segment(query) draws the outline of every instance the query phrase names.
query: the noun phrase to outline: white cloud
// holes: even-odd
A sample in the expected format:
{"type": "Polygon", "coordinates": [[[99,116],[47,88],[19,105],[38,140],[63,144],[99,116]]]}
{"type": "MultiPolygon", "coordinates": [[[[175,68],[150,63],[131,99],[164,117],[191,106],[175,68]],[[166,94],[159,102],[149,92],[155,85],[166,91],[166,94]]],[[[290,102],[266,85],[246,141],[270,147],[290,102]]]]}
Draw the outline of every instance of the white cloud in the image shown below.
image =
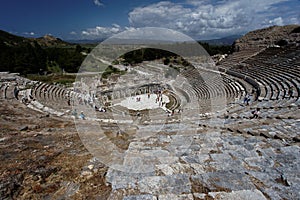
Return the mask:
{"type": "Polygon", "coordinates": [[[269,20],[269,23],[273,25],[277,25],[280,26],[284,24],[283,21],[282,17],[278,17],[272,20],[269,20]]]}
{"type": "Polygon", "coordinates": [[[24,32],[23,34],[25,35],[34,36],[36,34],[33,32],[24,32]]]}
{"type": "Polygon", "coordinates": [[[94,4],[98,6],[103,6],[104,4],[98,0],[94,0],[94,4]]]}
{"type": "Polygon", "coordinates": [[[101,39],[109,37],[122,31],[122,28],[117,24],[112,24],[112,26],[111,27],[107,27],[97,26],[94,28],[89,28],[85,30],[82,31],[81,34],[84,38],[89,39],[101,39]]]}
{"type": "MultiPolygon", "coordinates": [[[[296,4],[298,0],[254,0],[250,1],[242,0],[185,0],[184,3],[176,3],[168,1],[163,1],[142,7],[134,8],[128,15],[129,26],[122,27],[117,24],[113,24],[107,27],[101,26],[97,26],[93,28],[89,28],[78,33],[76,37],[80,37],[86,39],[103,39],[126,30],[135,30],[140,27],[160,27],[172,29],[186,34],[195,39],[206,39],[217,38],[237,34],[243,34],[249,31],[272,25],[300,24],[300,16],[298,10],[300,10],[300,4],[296,4]]],[[[94,0],[94,3],[99,6],[104,5],[98,0],[94,0]]],[[[69,33],[75,37],[75,34],[69,33]]]]}
{"type": "Polygon", "coordinates": [[[71,31],[70,34],[72,35],[76,35],[78,34],[74,31],[71,31]]]}
{"type": "MultiPolygon", "coordinates": [[[[220,37],[233,34],[239,34],[247,32],[250,30],[272,25],[281,25],[299,22],[299,16],[291,16],[293,12],[280,12],[280,4],[290,0],[254,0],[250,1],[238,0],[231,0],[211,1],[205,0],[201,1],[191,0],[187,0],[185,4],[175,3],[167,1],[160,2],[143,7],[137,7],[129,13],[129,21],[131,26],[136,27],[162,27],[169,28],[180,31],[198,39],[204,39],[220,37]]],[[[288,8],[292,10],[296,8],[288,8]]]]}

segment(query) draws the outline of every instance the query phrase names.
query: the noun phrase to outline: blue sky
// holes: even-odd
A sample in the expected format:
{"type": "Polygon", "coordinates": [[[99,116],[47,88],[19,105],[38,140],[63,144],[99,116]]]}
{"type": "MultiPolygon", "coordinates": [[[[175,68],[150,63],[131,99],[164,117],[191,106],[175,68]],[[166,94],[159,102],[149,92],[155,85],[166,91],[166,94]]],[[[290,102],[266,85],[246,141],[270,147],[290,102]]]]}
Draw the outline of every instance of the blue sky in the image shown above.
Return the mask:
{"type": "Polygon", "coordinates": [[[30,37],[38,37],[48,34],[64,39],[95,39],[106,38],[114,34],[130,29],[135,29],[141,27],[161,27],[173,29],[181,32],[195,39],[209,39],[222,37],[237,34],[242,34],[254,29],[275,25],[300,24],[300,0],[184,0],[168,1],[146,0],[12,0],[1,0],[0,13],[0,29],[19,35],[30,37]]]}

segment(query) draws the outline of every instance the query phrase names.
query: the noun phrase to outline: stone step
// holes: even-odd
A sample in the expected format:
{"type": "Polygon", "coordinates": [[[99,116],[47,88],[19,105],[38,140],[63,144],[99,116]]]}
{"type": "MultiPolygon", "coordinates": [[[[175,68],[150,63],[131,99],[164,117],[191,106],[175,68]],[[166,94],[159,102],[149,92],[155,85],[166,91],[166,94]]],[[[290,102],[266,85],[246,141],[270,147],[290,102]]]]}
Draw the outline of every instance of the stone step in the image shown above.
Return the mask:
{"type": "Polygon", "coordinates": [[[182,194],[191,193],[191,185],[188,174],[177,174],[179,175],[163,176],[154,176],[142,178],[137,184],[138,190],[142,193],[147,193],[156,195],[171,194],[169,193],[178,195],[182,194]]]}
{"type": "Polygon", "coordinates": [[[256,189],[252,190],[242,190],[229,192],[209,192],[208,195],[214,199],[223,200],[242,200],[240,199],[247,200],[267,200],[267,199],[263,194],[262,192],[256,189]]]}
{"type": "Polygon", "coordinates": [[[253,184],[249,178],[244,172],[240,171],[226,171],[220,170],[222,171],[210,172],[199,175],[195,175],[191,176],[191,185],[192,183],[193,192],[199,193],[203,193],[216,191],[214,192],[222,191],[227,191],[248,190],[252,190],[256,189],[255,185],[253,184]]]}

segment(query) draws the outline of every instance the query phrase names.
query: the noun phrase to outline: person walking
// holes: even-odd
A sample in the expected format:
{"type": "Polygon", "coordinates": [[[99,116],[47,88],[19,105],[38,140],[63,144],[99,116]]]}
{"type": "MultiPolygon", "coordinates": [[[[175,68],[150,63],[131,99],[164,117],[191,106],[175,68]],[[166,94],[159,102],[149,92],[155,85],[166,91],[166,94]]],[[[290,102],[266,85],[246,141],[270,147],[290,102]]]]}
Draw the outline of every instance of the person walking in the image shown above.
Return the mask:
{"type": "Polygon", "coordinates": [[[253,119],[255,118],[256,120],[259,116],[260,114],[260,108],[256,108],[256,110],[252,112],[253,116],[250,118],[253,119]]]}
{"type": "Polygon", "coordinates": [[[18,96],[19,92],[19,90],[17,86],[15,87],[14,88],[14,97],[17,99],[15,100],[19,100],[18,96]]]}

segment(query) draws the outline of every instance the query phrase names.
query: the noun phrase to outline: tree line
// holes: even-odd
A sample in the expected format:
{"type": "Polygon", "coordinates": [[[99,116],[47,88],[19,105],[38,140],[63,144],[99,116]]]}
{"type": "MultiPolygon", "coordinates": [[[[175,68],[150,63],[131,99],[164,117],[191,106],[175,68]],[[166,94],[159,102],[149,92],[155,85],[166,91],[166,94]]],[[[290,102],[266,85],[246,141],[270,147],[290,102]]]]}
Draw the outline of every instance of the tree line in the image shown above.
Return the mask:
{"type": "MultiPolygon", "coordinates": [[[[140,63],[144,61],[150,61],[158,59],[163,59],[165,65],[168,65],[171,57],[177,57],[177,55],[171,52],[159,49],[147,48],[142,48],[144,49],[140,49],[133,51],[127,53],[122,56],[121,57],[123,61],[121,62],[124,64],[130,64],[132,65],[140,63]]],[[[199,43],[207,52],[210,56],[212,56],[218,54],[228,54],[232,52],[232,46],[230,45],[211,45],[207,43],[205,43],[199,42],[199,43]]],[[[118,64],[118,60],[117,62],[116,60],[114,64],[118,64]]],[[[187,65],[187,63],[183,63],[183,65],[187,65]]]]}

